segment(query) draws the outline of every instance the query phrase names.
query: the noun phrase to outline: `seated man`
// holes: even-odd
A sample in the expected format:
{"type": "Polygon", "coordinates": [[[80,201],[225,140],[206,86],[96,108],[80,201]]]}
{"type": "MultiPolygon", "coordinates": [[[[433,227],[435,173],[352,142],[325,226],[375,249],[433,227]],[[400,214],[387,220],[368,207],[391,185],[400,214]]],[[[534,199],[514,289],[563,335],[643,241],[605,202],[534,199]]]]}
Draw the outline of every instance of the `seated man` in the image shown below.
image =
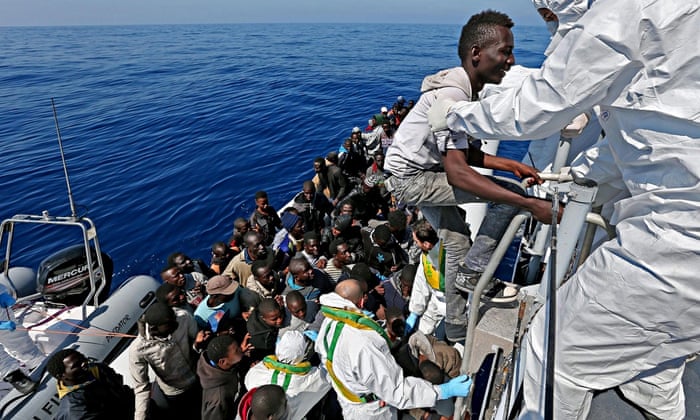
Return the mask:
{"type": "Polygon", "coordinates": [[[362,284],[363,291],[366,295],[366,299],[364,300],[362,309],[369,312],[378,319],[383,320],[385,319],[386,302],[384,296],[385,292],[384,288],[384,284],[366,263],[361,262],[353,265],[349,274],[343,274],[339,280],[338,284],[344,280],[351,279],[358,281],[362,284]]]}
{"type": "Polygon", "coordinates": [[[338,150],[339,165],[345,174],[351,179],[356,178],[356,179],[360,178],[366,168],[366,160],[361,142],[361,132],[359,127],[354,127],[349,137],[346,138],[338,150]]]}
{"type": "Polygon", "coordinates": [[[322,269],[325,269],[328,261],[327,257],[321,254],[319,246],[320,246],[320,237],[319,233],[312,231],[308,231],[304,233],[304,249],[301,254],[307,259],[312,266],[322,269]]]}
{"type": "Polygon", "coordinates": [[[351,186],[350,186],[346,176],[338,166],[338,156],[336,152],[331,152],[327,154],[325,161],[327,170],[329,194],[329,199],[334,207],[350,192],[351,186]]]}
{"type": "Polygon", "coordinates": [[[286,280],[286,285],[283,296],[294,290],[298,291],[303,295],[307,302],[313,302],[314,305],[317,305],[319,296],[333,290],[333,285],[326,274],[320,270],[313,268],[305,258],[295,258],[290,261],[289,270],[286,280]]]}
{"type": "Polygon", "coordinates": [[[263,298],[274,298],[281,295],[285,287],[277,272],[271,268],[269,262],[260,260],[256,260],[252,265],[252,273],[245,285],[246,288],[258,294],[263,298]]]}
{"type": "Polygon", "coordinates": [[[389,225],[383,224],[376,227],[373,232],[369,235],[372,244],[367,255],[367,262],[370,267],[382,281],[386,281],[406,264],[402,251],[394,241],[388,226],[389,225]]]}
{"type": "Polygon", "coordinates": [[[352,255],[348,246],[344,239],[340,238],[332,241],[329,246],[329,254],[333,256],[329,261],[324,270],[332,283],[336,284],[344,273],[349,273],[353,266],[352,261],[352,255]]]}
{"type": "Polygon", "coordinates": [[[499,183],[478,173],[472,166],[508,171],[521,178],[531,177],[540,182],[536,169],[516,161],[486,154],[480,150],[480,145],[464,133],[453,134],[448,131],[445,119],[448,109],[454,101],[474,100],[486,83],[501,83],[506,71],[514,64],[513,49],[512,20],[504,14],[493,11],[486,11],[471,17],[462,29],[458,49],[462,65],[425,77],[421,89],[422,95],[411,112],[405,118],[395,134],[392,146],[388,149],[384,169],[391,174],[385,181],[386,188],[401,202],[418,206],[442,239],[447,252],[445,279],[445,290],[447,306],[446,331],[449,341],[458,342],[465,338],[467,320],[466,297],[459,291],[470,290],[487,264],[497,244],[512,218],[520,208],[530,211],[536,219],[545,223],[551,222],[551,207],[549,202],[522,195],[506,183],[499,183]],[[468,231],[457,205],[478,200],[488,200],[494,203],[479,231],[474,245],[469,249],[468,231]],[[459,263],[465,263],[463,274],[458,277],[459,263]]]}
{"type": "Polygon", "coordinates": [[[182,311],[188,313],[194,322],[194,312],[192,307],[187,303],[185,294],[182,288],[167,282],[160,285],[156,290],[155,294],[157,301],[167,305],[172,308],[175,312],[182,311]]]}
{"type": "Polygon", "coordinates": [[[262,235],[255,231],[250,231],[245,234],[244,239],[245,247],[242,252],[235,256],[224,270],[223,275],[231,276],[242,281],[248,279],[251,274],[251,267],[253,262],[257,260],[268,260],[272,263],[273,251],[264,245],[262,235]]]}
{"type": "Polygon", "coordinates": [[[195,277],[191,275],[186,276],[180,268],[176,266],[172,266],[164,269],[160,274],[163,281],[178,287],[182,288],[185,293],[187,303],[190,305],[193,310],[199,305],[204,297],[203,289],[204,287],[203,278],[200,278],[201,281],[195,280],[195,277]]]}
{"type": "Polygon", "coordinates": [[[244,247],[244,243],[243,238],[246,233],[251,229],[249,221],[241,217],[239,217],[234,220],[234,228],[231,236],[228,242],[228,245],[232,252],[232,255],[236,255],[242,251],[244,247]]]}
{"type": "Polygon", "coordinates": [[[305,232],[315,232],[320,233],[322,229],[326,226],[326,221],[333,209],[333,207],[326,197],[322,193],[317,192],[315,184],[310,180],[303,182],[302,191],[295,196],[293,200],[293,205],[299,212],[300,217],[303,219],[305,232]]]}
{"type": "Polygon", "coordinates": [[[57,380],[57,387],[60,403],[54,419],[61,420],[86,419],[119,419],[134,418],[134,394],[132,389],[123,384],[123,378],[110,367],[102,363],[92,363],[81,353],[73,349],[63,349],[53,354],[47,363],[47,372],[57,380]]]}
{"type": "Polygon", "coordinates": [[[303,236],[304,234],[303,221],[296,213],[297,211],[294,207],[289,210],[285,210],[281,216],[282,229],[277,232],[273,241],[272,246],[274,254],[274,266],[280,270],[283,270],[288,266],[289,260],[303,250],[303,236]]]}
{"type": "Polygon", "coordinates": [[[256,208],[249,218],[250,225],[253,230],[261,234],[263,243],[267,246],[271,245],[277,230],[282,228],[280,219],[276,211],[269,203],[267,193],[264,191],[258,191],[255,195],[255,200],[256,208]]]}
{"type": "Polygon", "coordinates": [[[329,244],[336,239],[343,239],[349,247],[353,257],[353,261],[356,262],[363,260],[364,256],[364,250],[362,238],[361,228],[353,223],[353,218],[351,215],[341,214],[334,219],[330,228],[325,230],[322,235],[321,244],[321,249],[328,249],[329,244]]]}
{"type": "Polygon", "coordinates": [[[367,226],[371,219],[386,219],[389,212],[389,202],[381,195],[378,184],[378,179],[375,175],[371,175],[364,178],[363,182],[350,192],[347,197],[340,203],[348,202],[352,203],[354,209],[353,218],[359,221],[362,226],[367,226]]]}
{"type": "Polygon", "coordinates": [[[416,275],[417,267],[413,264],[408,264],[402,268],[398,275],[391,276],[390,279],[383,284],[384,288],[384,298],[387,308],[393,307],[400,308],[405,315],[409,315],[409,303],[416,275]]]}
{"type": "Polygon", "coordinates": [[[251,354],[252,360],[259,360],[268,355],[274,353],[275,347],[277,341],[279,330],[283,323],[285,314],[275,299],[266,298],[261,301],[257,308],[254,309],[246,324],[248,332],[250,335],[250,342],[253,347],[251,354]]]}
{"type": "Polygon", "coordinates": [[[226,243],[222,242],[217,242],[212,245],[212,256],[210,264],[210,268],[213,273],[217,274],[221,274],[223,270],[227,267],[234,255],[234,253],[231,249],[226,243]]]}
{"type": "Polygon", "coordinates": [[[214,274],[202,259],[193,259],[181,252],[176,252],[169,255],[167,259],[167,263],[169,267],[178,267],[186,277],[191,276],[196,282],[205,283],[210,276],[214,274]]]}
{"type": "Polygon", "coordinates": [[[379,150],[380,151],[375,152],[373,158],[373,162],[366,170],[365,177],[375,176],[376,181],[376,185],[378,186],[380,194],[387,202],[390,202],[390,195],[385,188],[384,183],[386,176],[384,172],[384,165],[385,155],[383,151],[379,150]]]}
{"type": "Polygon", "coordinates": [[[217,326],[213,324],[220,322],[224,319],[231,321],[240,315],[241,311],[238,295],[239,283],[229,276],[218,275],[211,278],[207,283],[206,288],[208,295],[200,304],[195,311],[194,315],[199,329],[205,329],[210,328],[215,331],[217,326]]]}
{"type": "Polygon", "coordinates": [[[288,404],[288,419],[301,419],[318,403],[322,400],[330,388],[320,368],[312,366],[308,359],[310,350],[313,353],[313,343],[300,332],[296,331],[288,331],[282,335],[277,345],[274,355],[266,356],[262,361],[251,368],[245,376],[245,385],[249,389],[268,384],[275,384],[283,387],[287,396],[288,404]]]}
{"type": "Polygon", "coordinates": [[[284,321],[280,330],[280,336],[289,330],[304,332],[308,326],[315,318],[317,311],[317,306],[313,305],[312,311],[308,310],[309,306],[302,294],[298,291],[290,291],[285,298],[285,314],[284,321]]]}

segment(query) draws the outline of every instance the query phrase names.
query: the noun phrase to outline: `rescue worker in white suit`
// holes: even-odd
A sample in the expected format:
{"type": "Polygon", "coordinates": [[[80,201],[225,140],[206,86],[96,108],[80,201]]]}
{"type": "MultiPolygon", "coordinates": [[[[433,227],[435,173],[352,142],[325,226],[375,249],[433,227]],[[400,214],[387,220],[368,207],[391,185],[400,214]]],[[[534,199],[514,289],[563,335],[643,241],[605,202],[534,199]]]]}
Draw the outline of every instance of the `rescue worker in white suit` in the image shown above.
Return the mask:
{"type": "MultiPolygon", "coordinates": [[[[685,412],[681,379],[685,357],[700,350],[700,288],[697,283],[697,269],[700,265],[700,60],[700,0],[597,0],[588,10],[589,0],[551,2],[552,10],[559,18],[558,44],[544,63],[541,71],[525,79],[520,87],[478,102],[453,104],[445,122],[451,131],[486,138],[542,138],[557,131],[578,114],[598,104],[601,108],[600,121],[608,137],[601,153],[611,164],[580,166],[578,174],[602,183],[621,181],[631,196],[616,203],[612,223],[616,225],[617,237],[596,249],[579,270],[558,291],[554,408],[554,419],[585,418],[590,407],[591,391],[619,386],[626,397],[654,416],[666,419],[683,419],[685,412]]],[[[534,318],[525,348],[526,368],[524,381],[525,411],[538,412],[544,399],[538,381],[543,356],[544,314],[542,310],[534,318]]],[[[436,119],[433,130],[442,128],[436,119]]]]}
{"type": "Polygon", "coordinates": [[[0,378],[4,378],[11,373],[20,369],[21,365],[30,370],[36,367],[45,359],[45,355],[39,350],[25,329],[17,329],[17,323],[12,306],[17,302],[14,295],[6,285],[0,284],[0,345],[3,349],[0,353],[0,378]]]}
{"type": "Polygon", "coordinates": [[[312,366],[307,359],[307,339],[301,332],[292,330],[284,333],[280,338],[275,348],[275,355],[266,356],[261,362],[251,367],[246,375],[244,383],[248,390],[268,384],[274,384],[282,386],[287,396],[287,415],[289,419],[303,418],[326,394],[331,389],[321,368],[312,366]]]}
{"type": "MultiPolygon", "coordinates": [[[[560,132],[558,131],[546,138],[531,141],[526,155],[522,162],[547,172],[551,166],[560,147],[560,139],[564,137],[570,139],[570,147],[568,157],[564,163],[568,165],[577,155],[595,144],[601,135],[601,126],[593,109],[578,116],[560,132]]],[[[540,69],[515,65],[507,72],[501,84],[486,84],[479,96],[483,99],[508,89],[516,88],[522,84],[523,79],[540,69]]],[[[550,9],[549,0],[532,0],[534,7],[542,17],[551,35],[556,35],[559,21],[556,15],[550,9]]],[[[534,184],[533,188],[537,190],[538,186],[534,184]]],[[[546,50],[551,52],[550,47],[546,50]]],[[[538,192],[537,196],[542,196],[538,192]]]]}
{"type": "Polygon", "coordinates": [[[446,316],[445,284],[446,251],[437,233],[426,219],[420,219],[411,227],[414,243],[421,251],[419,263],[414,280],[409,303],[410,314],[406,320],[407,329],[413,330],[418,322],[418,330],[426,335],[432,335],[446,316]]]}
{"type": "Polygon", "coordinates": [[[390,353],[389,340],[384,329],[360,310],[366,297],[358,280],[348,279],[339,283],[334,292],[320,296],[321,310],[325,318],[321,326],[315,347],[338,395],[338,399],[345,418],[366,420],[383,419],[398,419],[398,409],[433,407],[438,400],[468,395],[472,380],[464,374],[440,385],[434,385],[424,379],[412,377],[404,377],[403,372],[390,353]]]}

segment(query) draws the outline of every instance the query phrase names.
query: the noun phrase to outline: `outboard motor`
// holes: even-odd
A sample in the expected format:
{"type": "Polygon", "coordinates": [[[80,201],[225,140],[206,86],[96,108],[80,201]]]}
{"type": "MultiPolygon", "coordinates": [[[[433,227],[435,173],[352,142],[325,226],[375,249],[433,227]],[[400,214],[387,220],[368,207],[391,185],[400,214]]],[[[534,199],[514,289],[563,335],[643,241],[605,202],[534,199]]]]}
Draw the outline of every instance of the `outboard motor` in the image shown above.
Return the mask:
{"type": "MultiPolygon", "coordinates": [[[[90,291],[90,285],[89,272],[84,245],[75,245],[59,251],[44,259],[39,266],[37,276],[37,289],[47,301],[55,302],[70,305],[81,305],[90,291]]],[[[99,302],[103,302],[109,296],[113,271],[113,263],[110,257],[105,253],[101,252],[105,274],[100,272],[95,249],[91,247],[91,256],[96,274],[96,288],[103,281],[107,282],[99,297],[99,302]]]]}

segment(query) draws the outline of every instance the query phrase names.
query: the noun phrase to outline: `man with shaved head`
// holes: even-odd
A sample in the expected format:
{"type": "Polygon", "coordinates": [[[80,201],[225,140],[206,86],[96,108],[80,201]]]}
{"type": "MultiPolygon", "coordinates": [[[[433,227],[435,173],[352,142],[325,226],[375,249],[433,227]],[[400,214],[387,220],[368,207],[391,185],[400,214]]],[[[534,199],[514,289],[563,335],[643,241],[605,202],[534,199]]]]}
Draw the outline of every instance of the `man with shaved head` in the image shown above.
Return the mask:
{"type": "Polygon", "coordinates": [[[256,389],[251,401],[251,410],[249,419],[254,420],[280,420],[286,418],[287,408],[287,401],[285,392],[283,388],[277,385],[269,384],[271,385],[264,385],[256,389]]]}
{"type": "Polygon", "coordinates": [[[438,400],[467,395],[472,381],[465,375],[441,385],[434,385],[422,379],[413,377],[404,377],[402,370],[391,355],[389,339],[384,329],[372,319],[365,315],[361,309],[366,298],[363,286],[358,280],[349,279],[339,282],[333,293],[320,296],[321,310],[325,318],[321,326],[315,347],[337,393],[344,417],[350,419],[398,419],[398,409],[434,406],[438,400]]]}

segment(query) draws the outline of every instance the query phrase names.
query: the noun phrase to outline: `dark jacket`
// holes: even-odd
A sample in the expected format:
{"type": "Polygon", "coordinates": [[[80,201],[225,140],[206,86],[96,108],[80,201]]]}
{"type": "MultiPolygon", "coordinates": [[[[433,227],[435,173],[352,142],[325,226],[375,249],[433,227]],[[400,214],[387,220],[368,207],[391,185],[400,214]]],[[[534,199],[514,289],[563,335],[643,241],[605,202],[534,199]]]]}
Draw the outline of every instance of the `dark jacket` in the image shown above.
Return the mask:
{"type": "Polygon", "coordinates": [[[333,291],[335,286],[325,272],[316,268],[313,268],[313,278],[310,285],[306,286],[297,285],[294,281],[294,276],[290,273],[288,273],[285,281],[285,288],[282,293],[283,297],[295,290],[300,292],[307,302],[317,302],[320,295],[328,293],[333,291]]]}
{"type": "Polygon", "coordinates": [[[197,375],[199,376],[202,390],[201,420],[218,420],[231,419],[235,418],[237,406],[236,401],[239,391],[239,381],[237,369],[226,371],[211,365],[207,356],[204,352],[200,357],[197,364],[197,375]]]}
{"type": "Polygon", "coordinates": [[[294,196],[293,205],[297,209],[304,222],[304,228],[305,232],[309,232],[314,231],[319,232],[326,226],[325,217],[333,211],[333,206],[323,194],[316,192],[311,200],[306,200],[303,191],[294,196]]]}
{"type": "Polygon", "coordinates": [[[98,420],[120,420],[134,417],[134,394],[132,389],[123,384],[122,376],[118,374],[110,367],[101,363],[96,363],[90,371],[96,372],[94,381],[68,388],[59,383],[58,390],[61,397],[58,410],[54,418],[58,420],[98,420]]]}
{"type": "Polygon", "coordinates": [[[257,230],[263,237],[263,241],[267,247],[272,243],[277,230],[282,228],[281,221],[275,209],[270,205],[267,210],[268,214],[266,215],[259,212],[256,208],[250,216],[249,221],[253,230],[257,230]]]}
{"type": "Polygon", "coordinates": [[[252,312],[246,324],[248,332],[250,335],[250,342],[254,347],[251,353],[251,358],[254,360],[260,360],[268,355],[274,354],[276,344],[279,331],[279,329],[268,325],[261,319],[261,315],[256,307],[252,312]]]}
{"type": "Polygon", "coordinates": [[[353,214],[353,218],[360,221],[362,226],[367,226],[370,219],[385,219],[389,212],[389,203],[381,194],[378,187],[373,188],[368,192],[364,192],[361,185],[352,190],[339,205],[347,201],[352,203],[354,209],[353,214]],[[377,214],[381,211],[381,217],[377,214]]]}
{"type": "Polygon", "coordinates": [[[348,183],[347,179],[338,166],[334,165],[330,165],[327,172],[328,178],[328,187],[330,191],[330,199],[339,201],[347,195],[350,191],[348,187],[348,183]]]}

